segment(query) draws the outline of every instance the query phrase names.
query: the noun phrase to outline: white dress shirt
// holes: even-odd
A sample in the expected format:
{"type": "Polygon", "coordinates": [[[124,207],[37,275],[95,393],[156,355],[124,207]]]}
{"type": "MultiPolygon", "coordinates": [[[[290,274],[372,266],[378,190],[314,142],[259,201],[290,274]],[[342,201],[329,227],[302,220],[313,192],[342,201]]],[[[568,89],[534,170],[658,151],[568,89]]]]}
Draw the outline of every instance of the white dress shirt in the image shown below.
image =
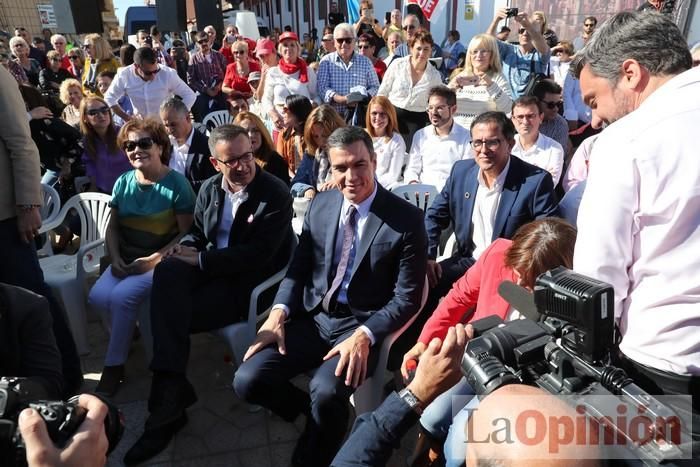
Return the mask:
{"type": "Polygon", "coordinates": [[[248,194],[245,188],[235,192],[231,191],[225,178],[222,178],[222,188],[225,192],[224,203],[218,228],[216,240],[218,249],[228,248],[231,228],[237,212],[241,204],[248,199],[248,194]]]}
{"type": "Polygon", "coordinates": [[[635,111],[612,124],[601,133],[593,149],[589,175],[578,215],[578,229],[573,268],[578,272],[612,284],[615,291],[615,315],[619,320],[622,336],[620,348],[626,356],[644,365],[681,375],[700,375],[700,161],[697,135],[700,116],[700,68],[693,68],[670,80],[646,98],[635,111]]]}
{"type": "Polygon", "coordinates": [[[485,184],[483,172],[479,169],[477,176],[478,187],[471,219],[472,242],[474,246],[472,255],[474,259],[478,259],[484,250],[492,243],[493,229],[497,212],[501,197],[504,182],[510,166],[510,157],[506,165],[490,188],[485,184]]]}
{"type": "Polygon", "coordinates": [[[470,146],[471,139],[469,130],[454,122],[449,135],[445,136],[438,135],[433,125],[429,125],[415,133],[409,155],[409,160],[404,173],[404,182],[418,181],[422,183],[435,186],[437,190],[441,191],[451,171],[453,164],[459,160],[473,158],[470,146]]]}
{"type": "Polygon", "coordinates": [[[376,95],[384,96],[388,98],[395,107],[414,112],[425,112],[427,107],[429,94],[430,89],[443,83],[440,73],[432,64],[428,63],[424,72],[418,82],[414,86],[411,76],[410,56],[406,56],[395,60],[388,66],[376,95]]]}
{"type": "Polygon", "coordinates": [[[406,154],[406,149],[404,140],[400,133],[394,133],[391,138],[381,137],[372,138],[375,154],[376,152],[377,168],[375,174],[380,184],[385,188],[389,190],[399,185],[399,182],[406,154]]]}
{"type": "Polygon", "coordinates": [[[189,150],[195,130],[193,126],[190,133],[186,141],[182,145],[178,145],[177,141],[174,137],[170,136],[169,137],[172,147],[171,158],[169,163],[169,167],[174,170],[175,170],[184,175],[186,174],[187,169],[191,163],[191,159],[189,159],[189,150]]]}
{"type": "Polygon", "coordinates": [[[549,172],[552,176],[554,186],[556,186],[561,176],[563,167],[564,157],[564,152],[561,145],[556,141],[540,132],[536,141],[528,150],[525,150],[520,143],[520,135],[515,134],[515,145],[510,153],[531,164],[541,168],[549,172]]]}
{"type": "Polygon", "coordinates": [[[111,108],[125,95],[129,97],[132,103],[134,114],[144,117],[150,117],[160,121],[159,108],[162,102],[173,95],[180,96],[189,110],[197,99],[193,90],[183,81],[179,77],[176,71],[166,66],[161,66],[159,71],[151,81],[146,81],[136,74],[134,65],[130,65],[119,70],[104,96],[105,100],[111,108]]]}

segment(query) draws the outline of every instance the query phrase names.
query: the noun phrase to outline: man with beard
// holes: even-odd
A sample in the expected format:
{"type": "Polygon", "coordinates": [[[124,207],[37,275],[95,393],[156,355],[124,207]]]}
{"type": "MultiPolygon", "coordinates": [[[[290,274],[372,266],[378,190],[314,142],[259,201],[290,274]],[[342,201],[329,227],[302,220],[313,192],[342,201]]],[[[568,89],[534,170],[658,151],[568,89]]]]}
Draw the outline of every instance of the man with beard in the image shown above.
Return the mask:
{"type": "Polygon", "coordinates": [[[610,18],[596,32],[577,58],[572,70],[580,80],[583,99],[592,109],[594,125],[602,122],[610,125],[600,134],[591,155],[590,171],[578,216],[578,231],[574,260],[574,270],[611,284],[615,291],[614,309],[621,335],[619,363],[636,383],[651,394],[691,394],[694,405],[674,406],[686,425],[692,418],[695,432],[699,430],[700,349],[697,332],[700,321],[700,257],[697,253],[700,242],[700,160],[697,156],[697,123],[700,119],[700,68],[692,68],[692,58],[682,33],[668,16],[645,12],[621,12],[610,18]]]}

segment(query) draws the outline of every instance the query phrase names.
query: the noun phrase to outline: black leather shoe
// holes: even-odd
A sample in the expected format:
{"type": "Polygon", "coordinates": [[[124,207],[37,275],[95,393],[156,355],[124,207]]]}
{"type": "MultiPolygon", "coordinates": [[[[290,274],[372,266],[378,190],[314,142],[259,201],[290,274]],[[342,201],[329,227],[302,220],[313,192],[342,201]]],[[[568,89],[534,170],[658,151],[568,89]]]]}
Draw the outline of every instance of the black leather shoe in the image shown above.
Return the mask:
{"type": "Polygon", "coordinates": [[[147,428],[142,435],[126,454],[123,461],[125,465],[131,466],[141,463],[155,456],[164,450],[168,445],[174,436],[187,422],[187,417],[184,410],[181,415],[170,423],[154,428],[147,428]]]}
{"type": "Polygon", "coordinates": [[[103,396],[112,397],[117,391],[124,378],[125,370],[124,365],[118,365],[114,366],[104,366],[101,377],[99,382],[95,389],[95,392],[103,396]]]}
{"type": "Polygon", "coordinates": [[[292,467],[309,467],[309,450],[313,428],[313,424],[311,415],[308,415],[304,430],[298,439],[292,455],[291,462],[292,467]]]}

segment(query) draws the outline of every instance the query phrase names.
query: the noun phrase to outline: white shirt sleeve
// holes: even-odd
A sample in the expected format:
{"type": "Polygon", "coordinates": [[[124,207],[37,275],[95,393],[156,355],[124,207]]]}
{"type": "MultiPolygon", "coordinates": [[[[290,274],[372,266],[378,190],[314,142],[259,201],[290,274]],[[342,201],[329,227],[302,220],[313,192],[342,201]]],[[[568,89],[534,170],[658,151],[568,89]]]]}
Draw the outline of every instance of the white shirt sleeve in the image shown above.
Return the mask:
{"type": "Polygon", "coordinates": [[[386,70],[379,88],[376,95],[381,96],[388,97],[392,88],[395,77],[395,71],[397,67],[396,62],[393,62],[386,70]]]}
{"type": "Polygon", "coordinates": [[[402,136],[398,133],[394,133],[391,140],[388,144],[386,155],[389,159],[389,166],[387,171],[378,178],[380,184],[387,189],[391,189],[396,186],[401,175],[401,171],[406,151],[405,143],[402,136]]]}
{"type": "Polygon", "coordinates": [[[551,173],[553,181],[554,186],[556,187],[562,174],[563,167],[564,161],[564,151],[559,143],[555,141],[552,141],[550,164],[552,164],[546,169],[551,173]]]}
{"type": "Polygon", "coordinates": [[[422,158],[421,149],[423,137],[422,132],[420,131],[414,134],[413,140],[409,154],[409,159],[404,174],[404,182],[407,184],[413,181],[421,182],[422,166],[422,158]]]}
{"type": "Polygon", "coordinates": [[[311,67],[307,68],[308,72],[308,79],[307,86],[311,101],[316,104],[320,104],[322,103],[318,95],[317,88],[317,79],[315,71],[311,67]]]}
{"type": "Polygon", "coordinates": [[[127,68],[122,68],[117,74],[104,95],[104,99],[107,104],[112,107],[118,104],[119,99],[125,95],[126,74],[128,73],[127,68]]]}
{"type": "Polygon", "coordinates": [[[169,74],[169,81],[168,85],[170,90],[173,94],[181,97],[184,104],[189,108],[190,110],[196,99],[195,93],[174,71],[169,74]]]}

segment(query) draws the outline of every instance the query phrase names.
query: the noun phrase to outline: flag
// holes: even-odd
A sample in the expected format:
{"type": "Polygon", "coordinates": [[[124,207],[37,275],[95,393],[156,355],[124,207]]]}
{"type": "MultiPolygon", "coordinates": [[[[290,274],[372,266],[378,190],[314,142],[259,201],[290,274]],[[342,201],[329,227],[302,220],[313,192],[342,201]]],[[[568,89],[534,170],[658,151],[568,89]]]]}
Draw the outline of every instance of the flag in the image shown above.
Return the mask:
{"type": "Polygon", "coordinates": [[[442,13],[447,3],[447,0],[407,0],[407,4],[414,4],[418,5],[421,9],[426,20],[428,21],[432,21],[438,18],[442,13]]]}
{"type": "Polygon", "coordinates": [[[354,24],[358,21],[360,16],[359,5],[359,0],[347,0],[348,16],[348,21],[350,24],[354,24]]]}

